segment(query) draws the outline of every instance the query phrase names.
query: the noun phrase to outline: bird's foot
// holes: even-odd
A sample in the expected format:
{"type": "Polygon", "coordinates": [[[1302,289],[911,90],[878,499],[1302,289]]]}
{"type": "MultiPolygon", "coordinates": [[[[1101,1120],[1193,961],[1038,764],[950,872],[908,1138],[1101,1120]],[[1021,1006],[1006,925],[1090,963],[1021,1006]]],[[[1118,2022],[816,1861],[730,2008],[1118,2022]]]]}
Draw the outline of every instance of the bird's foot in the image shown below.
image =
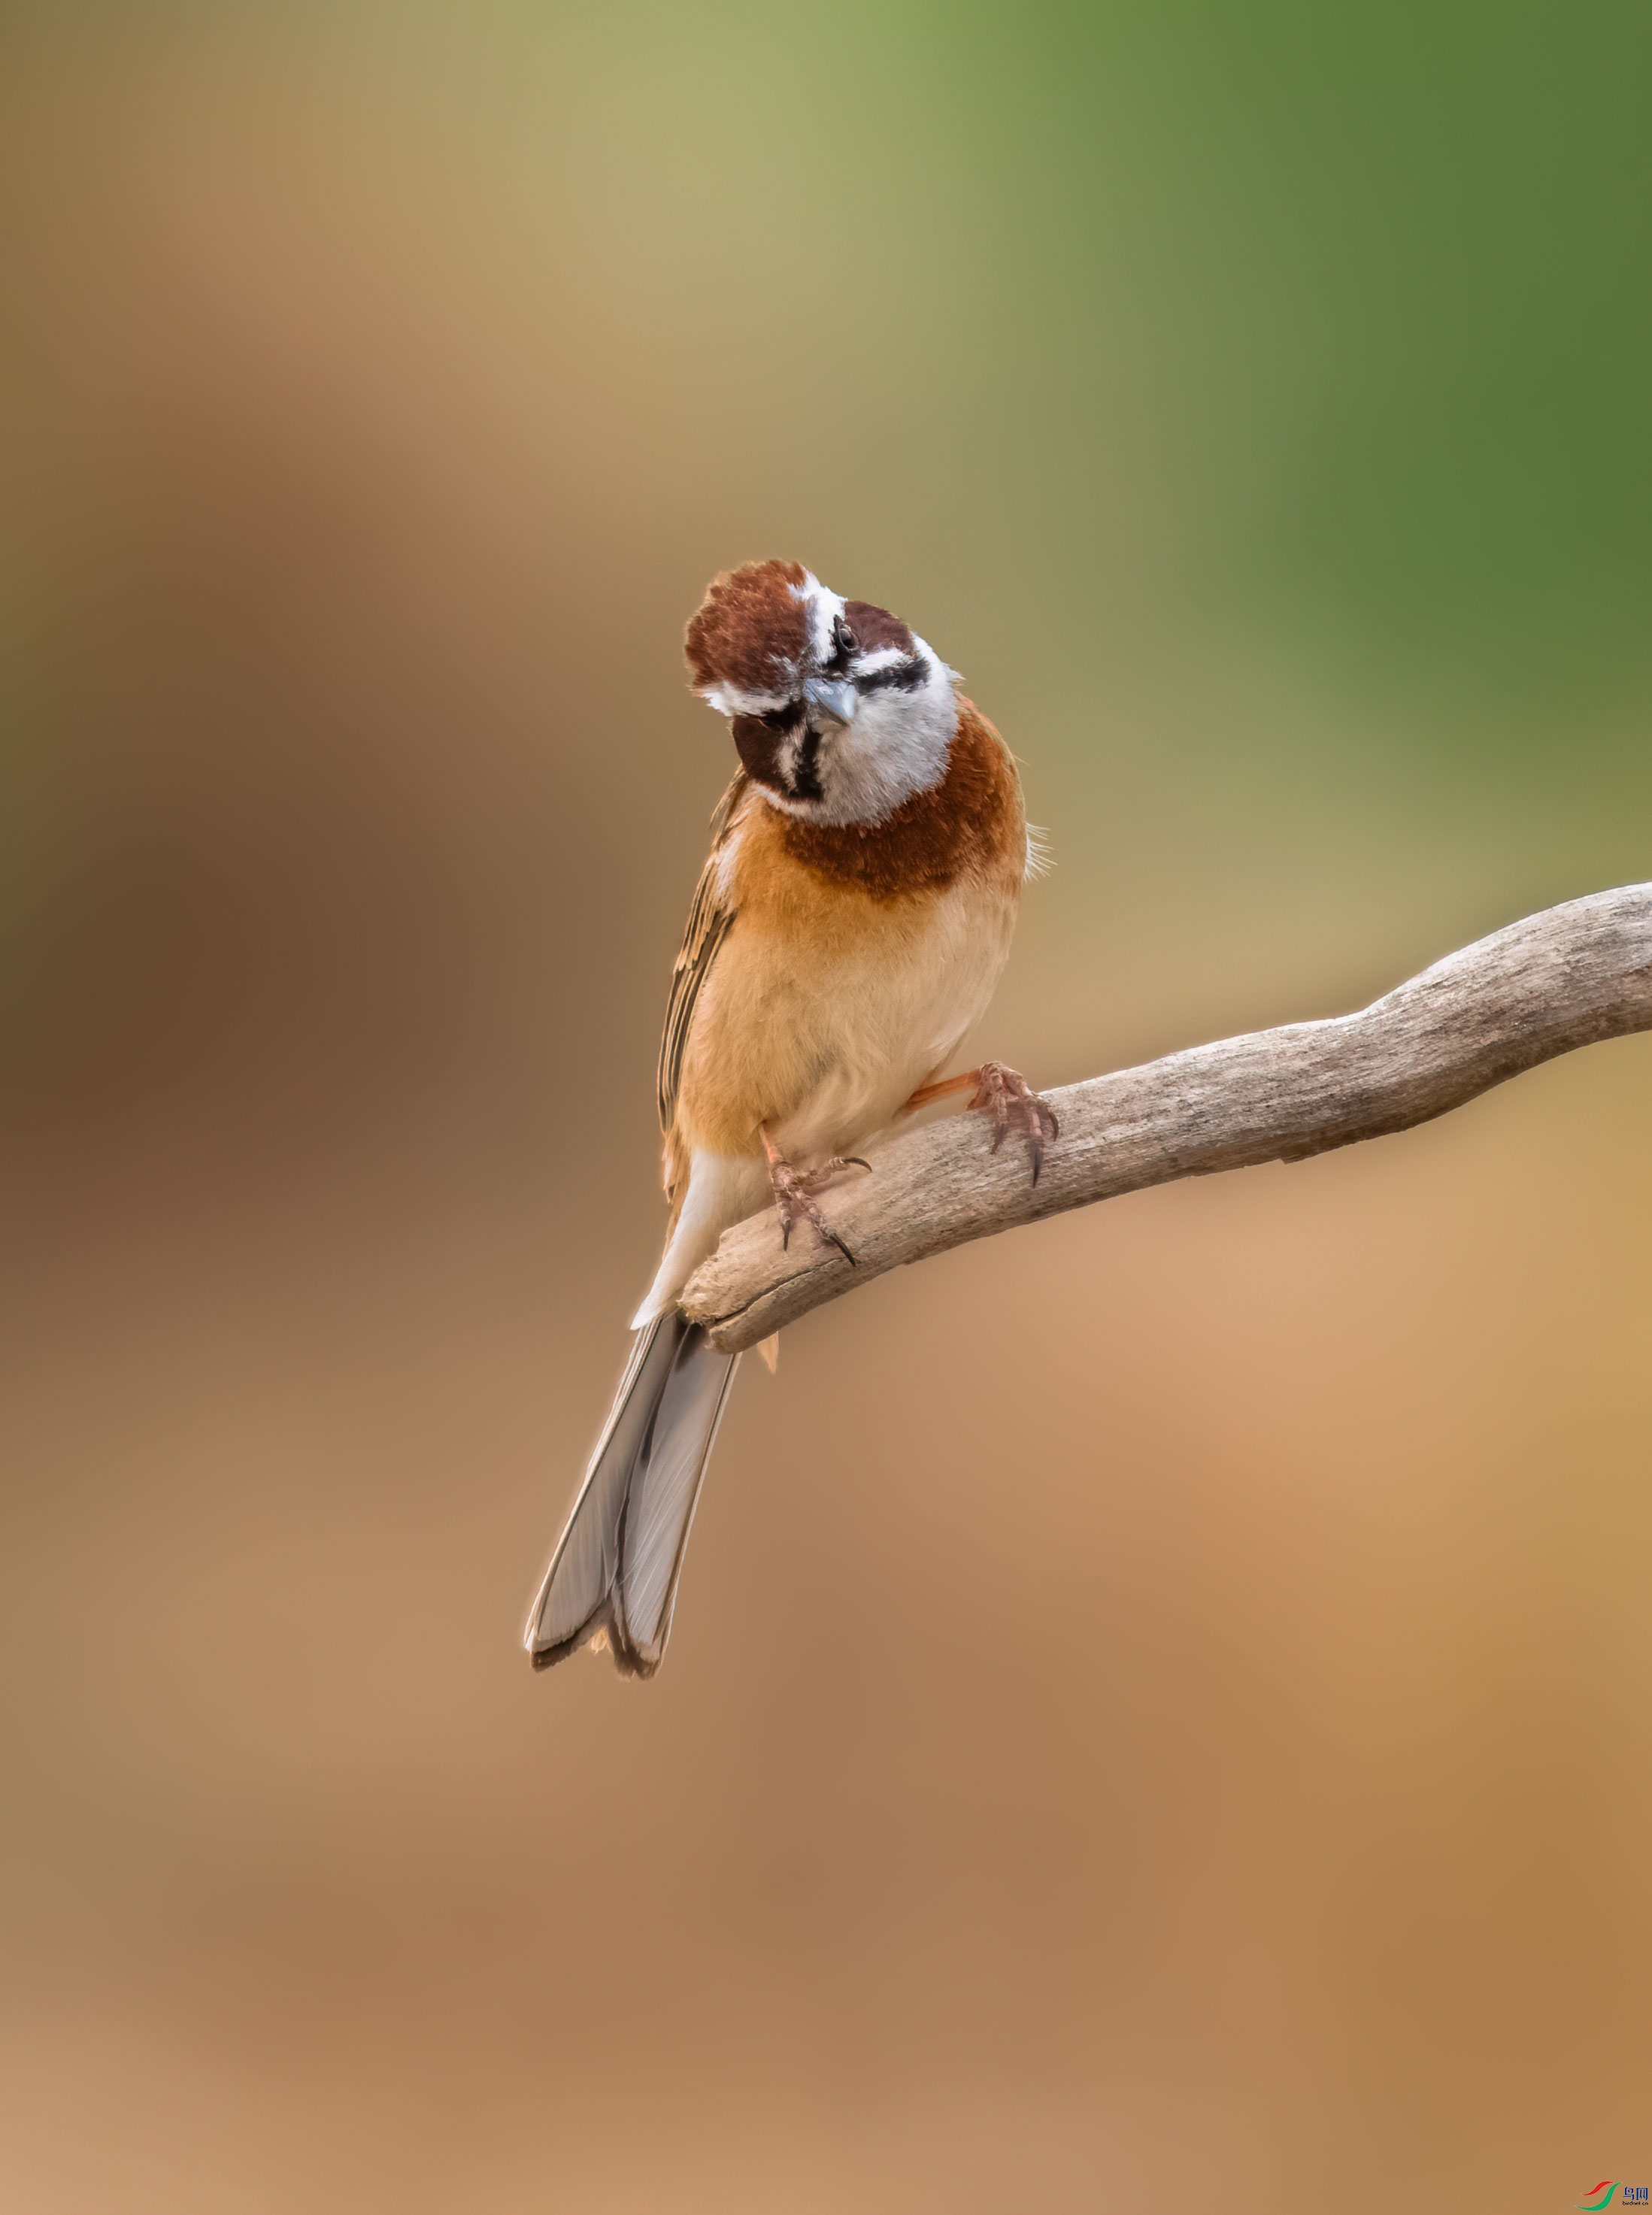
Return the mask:
{"type": "Polygon", "coordinates": [[[811,1224],[821,1242],[835,1247],[852,1267],[857,1261],[843,1239],[828,1224],[814,1197],[836,1175],[852,1166],[869,1171],[869,1164],[858,1157],[835,1157],[810,1168],[801,1168],[785,1161],[764,1132],[762,1135],[769,1175],[782,1229],[783,1249],[788,1249],[791,1231],[801,1220],[811,1224]]]}
{"type": "Polygon", "coordinates": [[[992,1151],[997,1152],[1011,1130],[1023,1137],[1031,1162],[1032,1181],[1036,1185],[1041,1168],[1046,1141],[1058,1138],[1060,1126],[1054,1113],[1016,1071],[998,1063],[986,1062],[973,1072],[974,1088],[969,1108],[991,1113],[994,1128],[992,1151]]]}

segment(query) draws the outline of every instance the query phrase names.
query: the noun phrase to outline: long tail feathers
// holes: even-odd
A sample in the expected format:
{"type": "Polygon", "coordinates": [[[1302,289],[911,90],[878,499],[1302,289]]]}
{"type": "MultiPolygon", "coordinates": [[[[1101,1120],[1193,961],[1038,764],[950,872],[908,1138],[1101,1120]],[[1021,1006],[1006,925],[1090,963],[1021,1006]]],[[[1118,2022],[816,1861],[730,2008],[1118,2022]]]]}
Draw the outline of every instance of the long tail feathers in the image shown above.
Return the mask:
{"type": "Polygon", "coordinates": [[[706,1467],[739,1358],[717,1353],[701,1329],[673,1310],[639,1331],[609,1417],[529,1617],[525,1642],[536,1668],[547,1667],[605,1633],[621,1673],[651,1676],[660,1665],[670,1634],[678,1581],[706,1467]]]}

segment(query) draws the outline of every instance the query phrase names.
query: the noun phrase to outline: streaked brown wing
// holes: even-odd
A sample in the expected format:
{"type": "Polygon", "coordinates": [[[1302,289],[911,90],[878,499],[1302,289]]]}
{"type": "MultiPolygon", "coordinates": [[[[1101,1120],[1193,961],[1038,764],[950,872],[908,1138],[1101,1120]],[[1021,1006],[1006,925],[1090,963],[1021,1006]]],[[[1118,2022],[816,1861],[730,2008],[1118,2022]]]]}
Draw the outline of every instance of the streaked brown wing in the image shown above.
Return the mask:
{"type": "Polygon", "coordinates": [[[749,780],[742,770],[730,783],[712,818],[713,844],[697,888],[672,978],[657,1070],[657,1098],[662,1131],[669,1136],[673,1121],[685,1046],[697,997],[722,943],[735,918],[735,910],[720,903],[716,888],[719,856],[736,807],[749,780]]]}

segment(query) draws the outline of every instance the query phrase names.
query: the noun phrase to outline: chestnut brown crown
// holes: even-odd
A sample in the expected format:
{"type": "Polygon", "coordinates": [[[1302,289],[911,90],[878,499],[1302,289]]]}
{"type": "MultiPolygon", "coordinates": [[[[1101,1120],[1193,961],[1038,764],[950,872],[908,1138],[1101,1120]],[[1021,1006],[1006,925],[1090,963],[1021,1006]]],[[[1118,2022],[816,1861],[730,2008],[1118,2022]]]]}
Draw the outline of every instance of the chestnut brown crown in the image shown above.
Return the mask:
{"type": "Polygon", "coordinates": [[[775,559],[750,564],[720,575],[709,588],[702,605],[686,627],[685,650],[695,688],[702,691],[720,684],[751,693],[787,689],[801,669],[809,645],[809,612],[806,590],[810,574],[799,563],[775,559]]]}

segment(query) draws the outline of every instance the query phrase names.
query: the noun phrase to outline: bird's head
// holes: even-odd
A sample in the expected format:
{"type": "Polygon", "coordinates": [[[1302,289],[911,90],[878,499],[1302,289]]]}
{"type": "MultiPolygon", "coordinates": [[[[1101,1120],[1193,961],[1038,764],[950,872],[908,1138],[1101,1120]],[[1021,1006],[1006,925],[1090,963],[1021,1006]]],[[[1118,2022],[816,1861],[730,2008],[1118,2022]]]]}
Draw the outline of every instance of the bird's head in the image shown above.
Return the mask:
{"type": "Polygon", "coordinates": [[[955,674],[899,618],[869,603],[842,599],[798,563],[770,559],[719,576],[686,629],[686,653],[695,690],[730,721],[741,763],[772,805],[808,821],[837,825],[881,823],[907,798],[941,782],[957,724],[955,674]]]}

